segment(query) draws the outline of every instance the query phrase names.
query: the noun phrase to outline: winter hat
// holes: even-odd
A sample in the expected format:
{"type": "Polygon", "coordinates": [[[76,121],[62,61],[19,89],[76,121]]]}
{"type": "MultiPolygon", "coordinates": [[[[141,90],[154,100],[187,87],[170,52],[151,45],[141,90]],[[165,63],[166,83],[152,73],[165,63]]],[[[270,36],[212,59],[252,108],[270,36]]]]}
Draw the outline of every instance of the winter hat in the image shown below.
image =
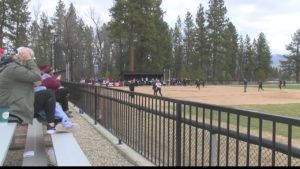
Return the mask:
{"type": "Polygon", "coordinates": [[[1,48],[0,49],[0,55],[1,55],[5,54],[5,50],[1,48]]]}
{"type": "Polygon", "coordinates": [[[5,50],[1,48],[0,49],[0,61],[4,60],[4,58],[5,57],[1,56],[5,54],[5,50]]]}

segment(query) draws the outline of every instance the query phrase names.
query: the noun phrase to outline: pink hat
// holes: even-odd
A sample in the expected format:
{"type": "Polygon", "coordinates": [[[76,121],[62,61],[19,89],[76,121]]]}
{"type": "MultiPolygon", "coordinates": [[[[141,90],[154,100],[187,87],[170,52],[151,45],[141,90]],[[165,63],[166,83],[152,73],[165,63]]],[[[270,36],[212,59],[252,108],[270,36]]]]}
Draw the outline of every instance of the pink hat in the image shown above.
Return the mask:
{"type": "Polygon", "coordinates": [[[41,72],[46,73],[50,73],[53,69],[53,68],[47,65],[42,65],[38,68],[40,68],[41,72]]]}

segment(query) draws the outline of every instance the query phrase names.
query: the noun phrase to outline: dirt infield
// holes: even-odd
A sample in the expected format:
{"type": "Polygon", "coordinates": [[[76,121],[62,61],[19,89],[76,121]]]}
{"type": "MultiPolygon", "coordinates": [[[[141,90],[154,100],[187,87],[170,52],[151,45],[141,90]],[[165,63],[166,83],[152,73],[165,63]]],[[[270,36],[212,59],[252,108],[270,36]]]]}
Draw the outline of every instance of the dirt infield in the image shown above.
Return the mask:
{"type": "MultiPolygon", "coordinates": [[[[258,88],[252,87],[248,87],[247,92],[245,94],[243,86],[238,87],[222,86],[206,86],[205,88],[197,89],[196,86],[162,86],[162,92],[163,96],[175,99],[182,100],[212,104],[217,105],[222,105],[226,106],[233,105],[254,105],[277,104],[300,103],[300,90],[289,90],[285,89],[281,90],[272,88],[266,88],[262,91],[258,92],[258,88]]],[[[136,87],[134,91],[141,93],[153,94],[152,86],[144,86],[140,87],[136,87]]],[[[123,87],[118,89],[120,89],[129,91],[128,87],[123,87]]]]}

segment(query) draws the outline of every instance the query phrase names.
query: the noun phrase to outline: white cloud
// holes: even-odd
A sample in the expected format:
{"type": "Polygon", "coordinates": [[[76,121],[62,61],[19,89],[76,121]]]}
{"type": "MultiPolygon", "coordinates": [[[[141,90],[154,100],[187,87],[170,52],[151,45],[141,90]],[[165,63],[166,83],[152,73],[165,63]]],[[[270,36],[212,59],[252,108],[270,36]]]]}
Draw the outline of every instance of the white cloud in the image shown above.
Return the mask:
{"type": "MultiPolygon", "coordinates": [[[[260,32],[264,32],[269,43],[272,53],[277,54],[286,54],[285,46],[291,41],[291,35],[295,33],[300,28],[300,24],[299,20],[300,16],[300,0],[284,0],[286,1],[278,0],[225,0],[225,5],[227,8],[227,15],[236,27],[239,34],[244,36],[247,34],[253,39],[257,37],[260,32]]],[[[204,7],[207,11],[209,0],[162,0],[162,9],[166,12],[164,16],[165,20],[172,28],[175,24],[179,15],[183,21],[187,12],[190,11],[194,19],[195,19],[200,2],[204,7]]],[[[89,12],[92,7],[100,17],[103,22],[109,21],[110,19],[109,9],[113,6],[114,0],[64,0],[66,7],[72,2],[79,13],[81,17],[85,19],[87,23],[90,23],[89,18],[89,12]]],[[[39,2],[41,5],[41,11],[45,11],[49,16],[53,16],[58,0],[32,0],[31,5],[36,7],[39,2]]],[[[29,9],[32,11],[33,8],[29,9]]]]}

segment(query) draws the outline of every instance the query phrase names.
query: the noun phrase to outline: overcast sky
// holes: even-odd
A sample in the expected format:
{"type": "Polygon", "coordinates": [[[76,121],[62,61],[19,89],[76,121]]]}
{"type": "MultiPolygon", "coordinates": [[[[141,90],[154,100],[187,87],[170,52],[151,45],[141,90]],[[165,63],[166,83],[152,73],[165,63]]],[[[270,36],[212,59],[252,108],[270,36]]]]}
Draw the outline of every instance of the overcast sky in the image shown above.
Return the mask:
{"type": "MultiPolygon", "coordinates": [[[[262,32],[266,35],[272,54],[287,54],[285,46],[292,41],[291,37],[300,27],[300,0],[225,0],[225,5],[227,8],[227,16],[236,27],[238,34],[245,36],[247,34],[253,39],[258,37],[259,33],[262,32]]],[[[204,6],[205,10],[207,10],[209,0],[162,0],[162,9],[166,12],[164,18],[171,28],[173,27],[179,15],[183,21],[188,11],[192,13],[194,20],[200,3],[204,6]]],[[[90,9],[94,9],[103,22],[108,22],[110,19],[109,9],[113,6],[114,0],[63,0],[66,6],[69,7],[69,4],[72,2],[82,18],[87,18],[85,23],[89,23],[89,13],[90,9]]],[[[29,11],[33,11],[39,8],[41,12],[46,12],[49,16],[53,16],[58,0],[31,0],[29,11]]]]}

